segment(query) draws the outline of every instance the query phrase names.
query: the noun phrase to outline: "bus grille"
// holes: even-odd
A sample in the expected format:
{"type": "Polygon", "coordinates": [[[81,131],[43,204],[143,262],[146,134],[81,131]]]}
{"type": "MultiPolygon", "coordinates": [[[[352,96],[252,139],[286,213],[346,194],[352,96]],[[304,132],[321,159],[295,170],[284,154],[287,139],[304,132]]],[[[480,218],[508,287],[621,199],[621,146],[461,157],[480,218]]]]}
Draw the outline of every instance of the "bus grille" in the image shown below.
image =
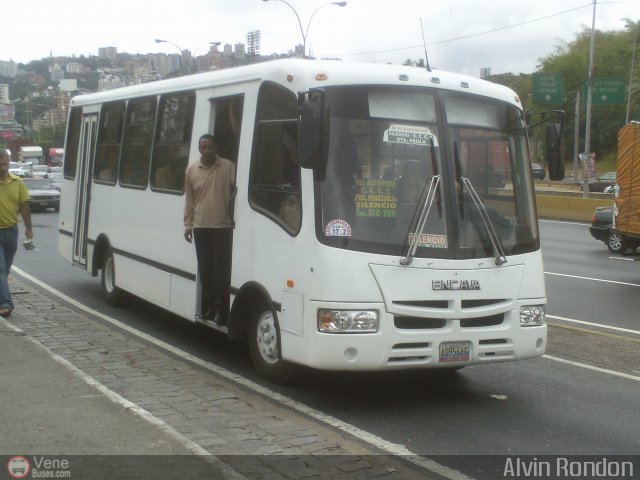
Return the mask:
{"type": "Polygon", "coordinates": [[[402,316],[394,315],[394,324],[397,329],[404,330],[431,330],[444,328],[448,322],[459,322],[460,328],[476,328],[491,327],[501,325],[504,321],[504,313],[497,314],[483,317],[477,317],[455,320],[449,320],[438,318],[429,318],[402,316]]]}

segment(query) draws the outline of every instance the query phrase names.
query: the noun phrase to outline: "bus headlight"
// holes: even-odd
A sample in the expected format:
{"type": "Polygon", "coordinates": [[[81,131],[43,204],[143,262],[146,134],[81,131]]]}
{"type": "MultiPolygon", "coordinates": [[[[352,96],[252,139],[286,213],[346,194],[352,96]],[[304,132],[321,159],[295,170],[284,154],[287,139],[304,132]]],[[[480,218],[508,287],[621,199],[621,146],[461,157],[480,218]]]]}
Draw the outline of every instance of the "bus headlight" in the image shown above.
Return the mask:
{"type": "Polygon", "coordinates": [[[377,332],[379,324],[378,311],[342,310],[318,310],[318,331],[325,333],[372,333],[377,332]]]}
{"type": "Polygon", "coordinates": [[[522,306],[520,309],[520,323],[522,327],[535,326],[539,326],[544,325],[545,321],[545,309],[543,305],[533,305],[531,306],[522,306]]]}

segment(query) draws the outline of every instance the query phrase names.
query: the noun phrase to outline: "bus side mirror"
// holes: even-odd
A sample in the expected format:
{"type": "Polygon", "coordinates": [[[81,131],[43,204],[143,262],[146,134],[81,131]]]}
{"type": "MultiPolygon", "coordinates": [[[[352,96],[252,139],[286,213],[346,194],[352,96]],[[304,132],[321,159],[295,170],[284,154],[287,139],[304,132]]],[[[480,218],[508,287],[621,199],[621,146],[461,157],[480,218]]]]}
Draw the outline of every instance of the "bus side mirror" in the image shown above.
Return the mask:
{"type": "Polygon", "coordinates": [[[326,104],[324,91],[319,90],[315,90],[305,94],[301,94],[299,98],[299,137],[298,142],[300,167],[304,168],[313,169],[316,173],[317,177],[323,178],[327,163],[328,158],[329,120],[328,107],[326,104]]]}
{"type": "Polygon", "coordinates": [[[548,168],[548,172],[550,180],[557,181],[563,180],[565,176],[564,162],[562,161],[561,148],[561,129],[560,124],[554,124],[547,124],[545,127],[545,160],[548,168]]]}

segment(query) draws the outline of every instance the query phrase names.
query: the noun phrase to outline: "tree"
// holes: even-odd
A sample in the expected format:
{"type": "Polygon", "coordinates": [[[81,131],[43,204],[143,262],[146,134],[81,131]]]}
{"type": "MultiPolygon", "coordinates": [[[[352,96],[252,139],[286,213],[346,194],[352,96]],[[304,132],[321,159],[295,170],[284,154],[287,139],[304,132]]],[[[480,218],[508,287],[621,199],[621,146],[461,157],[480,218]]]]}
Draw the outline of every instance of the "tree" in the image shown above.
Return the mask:
{"type": "MultiPolygon", "coordinates": [[[[563,74],[565,98],[561,107],[566,113],[564,121],[565,158],[573,160],[573,142],[568,140],[574,138],[574,108],[576,91],[582,95],[584,82],[588,77],[591,30],[585,27],[576,37],[574,41],[563,46],[557,47],[555,51],[542,59],[538,72],[563,74]]],[[[616,77],[628,79],[633,47],[633,33],[627,31],[596,31],[593,70],[593,77],[616,77]]],[[[593,106],[591,128],[591,151],[596,152],[598,158],[602,158],[617,149],[617,133],[625,124],[626,105],[593,106]]],[[[579,145],[584,145],[584,126],[581,125],[579,135],[579,145]]],[[[581,104],[581,118],[584,122],[584,98],[581,104]]],[[[638,114],[637,101],[634,101],[634,113],[638,114]]]]}
{"type": "Polygon", "coordinates": [[[64,124],[60,124],[53,127],[47,127],[41,128],[37,135],[37,139],[38,145],[42,146],[44,151],[48,152],[49,148],[61,147],[64,145],[66,125],[64,124]]]}
{"type": "Polygon", "coordinates": [[[516,92],[525,110],[529,110],[532,106],[530,103],[530,94],[532,91],[532,78],[531,74],[521,73],[517,75],[512,73],[505,73],[503,74],[490,75],[486,79],[495,83],[507,86],[516,92]]]}

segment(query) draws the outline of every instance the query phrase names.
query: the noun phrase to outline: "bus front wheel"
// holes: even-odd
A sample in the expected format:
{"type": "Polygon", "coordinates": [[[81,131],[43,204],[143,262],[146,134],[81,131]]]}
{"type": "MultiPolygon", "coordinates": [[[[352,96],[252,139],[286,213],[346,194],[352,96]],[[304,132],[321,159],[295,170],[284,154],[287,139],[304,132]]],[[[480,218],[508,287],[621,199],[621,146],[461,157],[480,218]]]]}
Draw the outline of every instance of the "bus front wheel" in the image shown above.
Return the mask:
{"type": "Polygon", "coordinates": [[[251,357],[255,368],[258,373],[265,378],[275,383],[284,384],[292,380],[295,368],[293,364],[287,362],[281,358],[280,333],[278,322],[274,312],[269,307],[262,307],[255,311],[251,322],[249,338],[249,344],[251,357]]]}
{"type": "Polygon", "coordinates": [[[107,248],[103,258],[101,284],[104,297],[109,305],[114,306],[121,306],[123,303],[123,298],[124,292],[115,285],[115,265],[111,248],[107,248]]]}

